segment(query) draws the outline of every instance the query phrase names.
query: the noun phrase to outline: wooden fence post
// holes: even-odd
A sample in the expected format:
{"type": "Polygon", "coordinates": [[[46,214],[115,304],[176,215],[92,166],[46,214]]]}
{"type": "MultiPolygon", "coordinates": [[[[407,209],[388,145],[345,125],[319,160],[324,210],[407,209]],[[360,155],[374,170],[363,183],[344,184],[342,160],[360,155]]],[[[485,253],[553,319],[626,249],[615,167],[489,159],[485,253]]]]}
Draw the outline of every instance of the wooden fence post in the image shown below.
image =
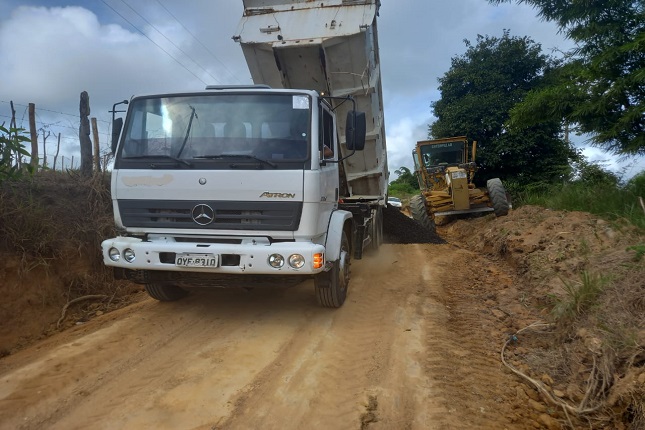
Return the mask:
{"type": "Polygon", "coordinates": [[[38,132],[36,128],[35,117],[35,104],[30,102],[28,106],[29,120],[30,131],[31,145],[31,156],[30,163],[34,171],[38,168],[38,145],[37,140],[38,132]]]}
{"type": "Polygon", "coordinates": [[[81,176],[86,177],[90,177],[92,173],[92,144],[89,136],[90,134],[89,113],[90,115],[89,96],[87,92],[83,91],[80,96],[80,106],[79,104],[80,120],[79,134],[81,159],[80,172],[81,176]]]}
{"type": "Polygon", "coordinates": [[[57,148],[56,153],[54,157],[54,162],[53,169],[56,170],[56,166],[57,160],[59,154],[60,146],[61,134],[59,131],[57,139],[57,148]]]}
{"type": "Polygon", "coordinates": [[[100,157],[99,150],[100,145],[99,144],[99,134],[97,125],[97,121],[96,117],[91,117],[91,123],[93,138],[93,154],[94,168],[96,173],[101,172],[100,157]]]}
{"type": "MultiPolygon", "coordinates": [[[[11,114],[10,129],[15,129],[17,128],[16,123],[16,111],[15,111],[13,102],[11,99],[10,104],[11,110],[11,114]]],[[[22,154],[21,154],[17,151],[15,152],[16,164],[19,169],[20,169],[22,164],[22,154]]],[[[11,131],[9,135],[9,136],[10,140],[12,137],[11,131]]],[[[17,132],[14,132],[14,135],[17,135],[17,132]]]]}
{"type": "Polygon", "coordinates": [[[48,129],[46,135],[44,126],[41,130],[43,134],[43,162],[42,166],[46,169],[48,164],[47,161],[46,141],[51,134],[51,133],[48,129]]]}

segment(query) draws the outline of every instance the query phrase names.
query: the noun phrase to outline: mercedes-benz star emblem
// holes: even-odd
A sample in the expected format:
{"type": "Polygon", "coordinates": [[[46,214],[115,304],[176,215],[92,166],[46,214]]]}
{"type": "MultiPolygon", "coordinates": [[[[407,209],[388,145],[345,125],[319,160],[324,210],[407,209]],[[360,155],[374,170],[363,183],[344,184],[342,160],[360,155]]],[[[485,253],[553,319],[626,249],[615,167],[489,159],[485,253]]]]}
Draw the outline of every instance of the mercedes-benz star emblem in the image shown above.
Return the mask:
{"type": "Polygon", "coordinates": [[[214,210],[209,206],[205,204],[198,204],[193,208],[191,212],[192,218],[194,222],[200,225],[208,225],[214,220],[215,216],[214,210]]]}

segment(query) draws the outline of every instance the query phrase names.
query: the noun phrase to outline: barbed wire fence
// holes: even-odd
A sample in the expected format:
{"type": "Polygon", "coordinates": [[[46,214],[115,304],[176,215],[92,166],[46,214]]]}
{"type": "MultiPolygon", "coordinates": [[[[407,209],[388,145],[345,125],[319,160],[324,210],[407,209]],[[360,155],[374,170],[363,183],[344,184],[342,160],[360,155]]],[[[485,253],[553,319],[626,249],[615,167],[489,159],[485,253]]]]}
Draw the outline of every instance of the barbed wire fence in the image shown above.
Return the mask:
{"type": "Polygon", "coordinates": [[[16,152],[11,160],[19,168],[32,164],[35,170],[73,171],[82,171],[85,176],[98,172],[110,170],[112,162],[112,155],[109,149],[109,139],[111,135],[111,122],[93,117],[89,118],[89,96],[84,91],[81,95],[81,108],[78,115],[55,110],[42,108],[36,109],[35,103],[22,104],[11,101],[0,100],[0,104],[4,103],[10,105],[10,115],[0,114],[0,124],[5,124],[7,118],[11,129],[24,129],[23,133],[29,137],[30,142],[26,142],[25,148],[31,156],[25,156],[16,152]],[[39,116],[39,111],[46,112],[48,117],[46,122],[39,116]],[[25,107],[20,119],[15,107],[25,107]],[[82,112],[86,115],[85,127],[80,127],[83,122],[82,112]],[[82,152],[86,157],[84,163],[80,156],[82,152]],[[72,116],[78,119],[72,122],[72,116]]]}

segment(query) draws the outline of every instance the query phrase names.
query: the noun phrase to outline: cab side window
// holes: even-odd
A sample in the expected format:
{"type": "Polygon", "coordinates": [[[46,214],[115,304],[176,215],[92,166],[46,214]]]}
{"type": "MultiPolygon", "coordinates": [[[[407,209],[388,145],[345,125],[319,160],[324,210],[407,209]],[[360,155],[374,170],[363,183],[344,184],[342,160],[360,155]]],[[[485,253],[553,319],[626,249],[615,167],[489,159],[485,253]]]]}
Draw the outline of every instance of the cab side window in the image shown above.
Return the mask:
{"type": "Polygon", "coordinates": [[[334,135],[335,131],[333,121],[333,116],[326,108],[321,109],[322,113],[322,118],[320,132],[320,137],[319,150],[323,153],[323,158],[328,159],[333,158],[335,150],[334,147],[334,135]]]}

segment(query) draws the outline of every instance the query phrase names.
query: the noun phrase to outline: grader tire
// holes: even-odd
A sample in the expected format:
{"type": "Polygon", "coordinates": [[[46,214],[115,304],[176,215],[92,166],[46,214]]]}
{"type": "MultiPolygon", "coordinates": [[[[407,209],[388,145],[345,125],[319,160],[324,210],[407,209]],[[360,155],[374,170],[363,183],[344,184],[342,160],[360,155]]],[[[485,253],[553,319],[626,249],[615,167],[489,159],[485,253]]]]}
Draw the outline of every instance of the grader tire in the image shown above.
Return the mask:
{"type": "Polygon", "coordinates": [[[494,213],[497,217],[504,216],[508,214],[510,205],[507,197],[506,192],[500,179],[498,178],[494,178],[487,181],[487,187],[490,200],[494,209],[494,213]]]}
{"type": "Polygon", "coordinates": [[[410,201],[410,210],[413,218],[426,229],[434,233],[436,230],[435,222],[428,214],[424,197],[421,195],[417,195],[412,197],[410,201]]]}

